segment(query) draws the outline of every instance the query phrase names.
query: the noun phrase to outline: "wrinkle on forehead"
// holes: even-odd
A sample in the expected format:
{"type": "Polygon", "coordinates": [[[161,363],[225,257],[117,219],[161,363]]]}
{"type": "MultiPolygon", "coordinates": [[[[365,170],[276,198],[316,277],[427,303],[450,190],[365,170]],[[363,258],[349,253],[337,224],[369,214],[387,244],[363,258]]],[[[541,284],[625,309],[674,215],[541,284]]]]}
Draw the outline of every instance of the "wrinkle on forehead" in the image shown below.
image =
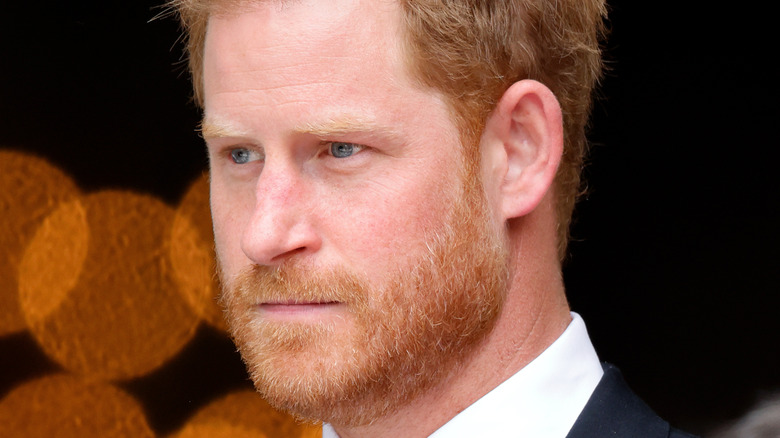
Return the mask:
{"type": "MultiPolygon", "coordinates": [[[[208,27],[212,27],[217,22],[228,21],[235,23],[246,19],[260,33],[273,33],[286,42],[310,45],[320,42],[337,43],[337,47],[352,46],[357,42],[353,39],[344,40],[353,29],[366,34],[376,34],[387,31],[392,32],[393,40],[401,37],[400,29],[402,17],[399,5],[393,1],[376,1],[354,0],[324,2],[320,0],[273,1],[263,0],[242,0],[237,8],[230,7],[233,2],[229,2],[214,13],[209,18],[208,27]],[[313,6],[327,4],[325,10],[313,6]],[[304,25],[306,32],[298,32],[304,25]],[[369,21],[365,17],[374,17],[369,21]],[[316,10],[316,16],[311,14],[316,10]]],[[[254,41],[261,48],[264,40],[258,39],[254,41]]]]}
{"type": "Polygon", "coordinates": [[[401,12],[399,6],[392,2],[368,2],[354,0],[343,2],[328,2],[328,8],[315,7],[319,2],[302,1],[284,2],[286,7],[279,7],[276,1],[270,2],[277,6],[271,6],[264,2],[257,2],[244,14],[214,15],[209,21],[206,43],[206,51],[213,74],[220,78],[224,72],[239,73],[262,73],[274,69],[276,77],[294,81],[297,72],[319,62],[325,61],[334,63],[333,68],[322,72],[323,77],[349,77],[352,66],[358,63],[377,65],[377,70],[398,73],[400,67],[406,77],[406,68],[403,64],[401,37],[401,12]],[[233,33],[239,33],[244,41],[229,41],[233,33]],[[231,55],[219,56],[228,50],[231,55]],[[290,53],[300,54],[296,57],[289,57],[290,53]]]}
{"type": "Polygon", "coordinates": [[[439,92],[423,86],[410,75],[403,49],[402,30],[403,23],[401,6],[393,1],[377,1],[343,0],[330,2],[305,0],[287,3],[285,7],[256,5],[245,14],[213,17],[207,34],[204,76],[205,117],[207,121],[215,116],[231,122],[241,135],[235,137],[250,137],[267,144],[304,131],[324,138],[328,132],[373,132],[384,138],[404,138],[403,144],[414,142],[426,132],[437,130],[443,132],[452,131],[449,107],[439,92]],[[426,120],[422,127],[410,120],[426,120]]]}

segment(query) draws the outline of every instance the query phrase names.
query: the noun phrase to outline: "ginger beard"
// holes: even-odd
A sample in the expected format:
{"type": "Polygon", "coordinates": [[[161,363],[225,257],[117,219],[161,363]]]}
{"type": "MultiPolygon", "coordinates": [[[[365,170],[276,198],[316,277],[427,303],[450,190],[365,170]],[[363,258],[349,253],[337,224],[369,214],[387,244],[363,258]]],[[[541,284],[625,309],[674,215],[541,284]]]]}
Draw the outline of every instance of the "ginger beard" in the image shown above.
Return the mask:
{"type": "Polygon", "coordinates": [[[426,234],[424,250],[394,264],[396,270],[376,286],[345,267],[318,273],[293,260],[278,267],[251,266],[231,279],[223,278],[222,300],[228,325],[256,388],[269,403],[302,419],[328,422],[344,426],[367,424],[420,395],[447,377],[492,328],[502,308],[507,286],[507,254],[505,237],[492,228],[479,178],[471,174],[463,179],[464,193],[454,205],[447,220],[426,234]],[[258,313],[258,303],[290,300],[345,303],[344,319],[328,323],[295,323],[264,320],[258,313]]]}

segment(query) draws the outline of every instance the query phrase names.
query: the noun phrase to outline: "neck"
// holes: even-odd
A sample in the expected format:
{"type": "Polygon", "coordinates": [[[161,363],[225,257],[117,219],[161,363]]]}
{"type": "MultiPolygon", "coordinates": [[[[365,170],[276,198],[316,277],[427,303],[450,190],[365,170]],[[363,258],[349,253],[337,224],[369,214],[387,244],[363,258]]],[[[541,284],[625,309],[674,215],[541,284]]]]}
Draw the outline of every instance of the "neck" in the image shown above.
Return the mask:
{"type": "Polygon", "coordinates": [[[557,339],[567,327],[571,320],[554,243],[554,230],[540,232],[533,213],[508,225],[513,257],[510,285],[502,311],[492,331],[434,388],[406,405],[368,425],[346,428],[333,424],[340,438],[375,437],[427,437],[462,411],[527,365],[557,339]]]}

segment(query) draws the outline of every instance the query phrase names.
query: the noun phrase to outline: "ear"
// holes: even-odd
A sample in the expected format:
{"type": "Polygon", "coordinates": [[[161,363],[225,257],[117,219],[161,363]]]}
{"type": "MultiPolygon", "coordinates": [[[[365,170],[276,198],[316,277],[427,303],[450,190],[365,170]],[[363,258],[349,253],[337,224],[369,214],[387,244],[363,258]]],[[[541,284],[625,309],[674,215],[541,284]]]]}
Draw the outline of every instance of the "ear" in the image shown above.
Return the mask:
{"type": "Polygon", "coordinates": [[[560,105],[551,90],[537,81],[524,80],[513,84],[503,95],[486,123],[481,142],[481,148],[485,174],[486,188],[498,202],[504,220],[526,215],[534,210],[551,188],[563,152],[563,131],[560,105]]]}

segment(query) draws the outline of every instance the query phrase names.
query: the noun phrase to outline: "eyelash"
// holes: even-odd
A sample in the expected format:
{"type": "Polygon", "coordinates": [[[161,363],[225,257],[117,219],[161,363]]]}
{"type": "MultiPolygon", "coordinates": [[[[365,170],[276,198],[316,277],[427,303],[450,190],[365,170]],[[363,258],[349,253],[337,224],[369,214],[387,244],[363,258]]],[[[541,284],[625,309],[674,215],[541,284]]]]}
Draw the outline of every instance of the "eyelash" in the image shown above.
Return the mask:
{"type": "Polygon", "coordinates": [[[233,147],[226,151],[227,158],[237,165],[241,165],[251,163],[251,162],[263,160],[264,158],[263,154],[250,148],[242,147],[233,147]],[[238,154],[244,154],[246,161],[240,162],[236,159],[238,154]],[[256,155],[255,159],[251,159],[253,154],[256,155]]]}
{"type": "Polygon", "coordinates": [[[328,141],[321,143],[328,148],[325,153],[330,156],[337,159],[342,159],[351,157],[359,153],[367,148],[367,146],[361,144],[349,142],[337,141],[328,141]],[[343,156],[337,156],[334,151],[334,147],[339,147],[341,146],[351,147],[350,154],[343,156]]]}
{"type": "MultiPolygon", "coordinates": [[[[357,154],[368,148],[367,146],[356,143],[341,141],[322,141],[320,144],[325,148],[324,153],[328,156],[339,160],[352,157],[357,154]],[[334,147],[351,147],[349,155],[338,156],[334,151],[334,147]]],[[[264,155],[260,152],[248,147],[233,147],[226,150],[227,159],[233,162],[233,164],[240,165],[248,164],[255,161],[260,161],[264,159],[264,155]],[[253,160],[253,155],[255,156],[253,160]]]]}

